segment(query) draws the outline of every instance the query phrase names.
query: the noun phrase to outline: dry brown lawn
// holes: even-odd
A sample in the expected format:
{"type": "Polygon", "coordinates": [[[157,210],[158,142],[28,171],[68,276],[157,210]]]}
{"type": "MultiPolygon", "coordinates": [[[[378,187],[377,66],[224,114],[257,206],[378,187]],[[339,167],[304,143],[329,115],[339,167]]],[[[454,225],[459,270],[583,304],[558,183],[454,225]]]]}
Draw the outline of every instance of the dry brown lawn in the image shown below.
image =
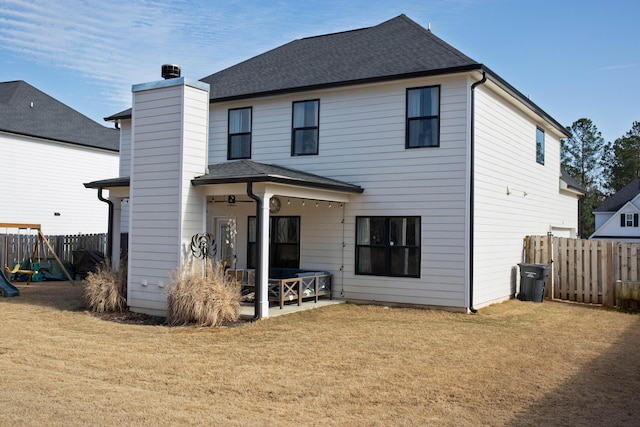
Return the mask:
{"type": "Polygon", "coordinates": [[[512,426],[535,425],[638,425],[640,421],[640,316],[564,303],[545,302],[541,304],[512,301],[480,310],[477,315],[342,304],[233,327],[207,328],[123,324],[100,319],[85,311],[81,284],[48,282],[21,287],[21,297],[0,299],[0,425],[33,426],[56,425],[219,425],[232,426],[311,425],[362,426],[473,425],[512,426]]]}

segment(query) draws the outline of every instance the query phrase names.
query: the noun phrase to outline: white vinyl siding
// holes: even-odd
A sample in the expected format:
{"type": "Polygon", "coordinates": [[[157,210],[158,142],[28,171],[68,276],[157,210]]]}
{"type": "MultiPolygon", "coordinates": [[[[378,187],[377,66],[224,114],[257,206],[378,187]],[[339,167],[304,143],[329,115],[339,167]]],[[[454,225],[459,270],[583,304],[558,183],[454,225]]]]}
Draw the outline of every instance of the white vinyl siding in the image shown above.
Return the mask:
{"type": "Polygon", "coordinates": [[[483,85],[476,88],[475,172],[474,273],[474,304],[475,308],[508,298],[513,292],[513,278],[518,276],[517,265],[521,260],[522,242],[525,235],[545,235],[555,227],[575,229],[577,220],[577,205],[575,196],[561,194],[559,190],[560,162],[560,135],[539,118],[514,107],[511,99],[501,97],[483,85]],[[535,137],[537,128],[545,129],[545,165],[537,164],[535,137]]]}
{"type": "MultiPolygon", "coordinates": [[[[413,79],[390,83],[308,92],[299,97],[292,95],[253,99],[252,161],[289,167],[359,185],[365,189],[364,194],[351,196],[352,201],[344,205],[345,222],[330,228],[323,223],[331,219],[319,214],[302,217],[301,265],[312,261],[312,269],[321,266],[344,279],[341,297],[355,300],[442,306],[462,309],[465,305],[466,188],[467,92],[466,79],[459,77],[413,79]],[[421,216],[421,278],[395,278],[355,275],[355,216],[421,216]],[[406,150],[406,89],[412,87],[431,86],[440,84],[440,146],[426,150],[406,150]],[[316,156],[290,156],[292,100],[320,99],[320,153],[316,156]],[[326,265],[322,260],[305,258],[308,253],[334,260],[326,265]],[[331,245],[339,250],[326,255],[323,249],[331,245]],[[331,242],[328,233],[336,234],[331,242]],[[342,250],[342,232],[345,244],[342,250]]],[[[227,109],[244,106],[241,102],[212,104],[209,164],[226,162],[227,109]]],[[[290,215],[282,197],[283,207],[279,214],[290,215]]]]}
{"type": "Polygon", "coordinates": [[[83,183],[114,177],[118,175],[118,153],[70,144],[0,132],[0,150],[3,160],[0,170],[0,216],[2,222],[19,223],[39,223],[45,234],[81,234],[103,233],[107,231],[108,208],[107,204],[97,199],[97,190],[84,188],[83,183]]]}
{"type": "Polygon", "coordinates": [[[129,251],[129,305],[136,311],[160,314],[166,309],[166,298],[171,272],[180,266],[182,250],[193,235],[204,231],[204,200],[197,193],[189,180],[205,172],[208,108],[208,94],[188,86],[177,85],[156,89],[140,91],[134,94],[132,175],[131,184],[129,251]]]}

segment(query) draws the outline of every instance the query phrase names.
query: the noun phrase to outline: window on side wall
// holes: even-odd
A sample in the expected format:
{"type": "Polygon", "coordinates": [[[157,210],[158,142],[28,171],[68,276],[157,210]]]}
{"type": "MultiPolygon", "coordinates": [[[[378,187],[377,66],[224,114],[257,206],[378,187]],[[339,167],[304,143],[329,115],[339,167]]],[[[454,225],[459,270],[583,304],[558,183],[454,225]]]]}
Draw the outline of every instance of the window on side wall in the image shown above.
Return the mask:
{"type": "Polygon", "coordinates": [[[356,274],[363,275],[368,275],[402,277],[420,277],[420,270],[421,248],[420,244],[421,228],[421,217],[356,217],[356,274]]]}
{"type": "Polygon", "coordinates": [[[621,227],[639,227],[639,215],[636,213],[626,213],[621,214],[621,227]]]}
{"type": "Polygon", "coordinates": [[[310,100],[308,101],[299,101],[293,103],[292,132],[292,156],[307,155],[317,155],[319,151],[319,100],[310,100]]]}
{"type": "Polygon", "coordinates": [[[247,159],[251,158],[251,140],[252,118],[252,107],[245,107],[247,108],[230,109],[228,119],[228,160],[241,159],[247,159]]]}
{"type": "Polygon", "coordinates": [[[545,134],[543,130],[539,128],[536,128],[536,160],[538,164],[544,165],[545,157],[545,134]]]}
{"type": "Polygon", "coordinates": [[[439,137],[440,107],[440,86],[424,87],[407,89],[406,126],[406,148],[437,147],[440,145],[439,137]]]}

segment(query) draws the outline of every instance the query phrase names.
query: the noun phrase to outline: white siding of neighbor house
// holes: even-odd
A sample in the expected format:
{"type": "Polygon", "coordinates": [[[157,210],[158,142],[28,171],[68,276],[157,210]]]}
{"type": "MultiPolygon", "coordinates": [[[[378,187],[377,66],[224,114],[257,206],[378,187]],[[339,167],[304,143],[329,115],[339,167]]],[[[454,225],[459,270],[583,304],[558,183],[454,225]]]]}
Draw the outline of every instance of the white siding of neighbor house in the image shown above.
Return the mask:
{"type": "MultiPolygon", "coordinates": [[[[227,161],[227,116],[229,108],[253,107],[252,140],[252,161],[285,166],[359,185],[365,189],[363,195],[351,195],[351,202],[344,204],[344,224],[339,210],[325,203],[316,209],[314,203],[292,208],[283,200],[283,207],[279,215],[287,215],[288,210],[301,212],[302,232],[301,267],[328,270],[342,280],[340,296],[351,300],[464,308],[466,295],[465,268],[467,190],[466,163],[468,86],[465,77],[424,78],[239,101],[212,105],[210,123],[209,164],[227,161]],[[355,275],[355,221],[357,216],[421,216],[422,245],[420,278],[401,278],[355,275]],[[441,85],[440,148],[405,149],[405,126],[406,88],[441,85]],[[291,157],[291,129],[292,101],[320,99],[319,155],[291,157]]],[[[247,220],[238,218],[239,224],[247,220]]]]}
{"type": "Polygon", "coordinates": [[[194,176],[204,173],[205,169],[208,111],[208,92],[181,84],[176,80],[173,85],[145,90],[134,91],[133,115],[131,196],[130,205],[128,304],[135,311],[164,314],[171,272],[180,266],[185,245],[186,234],[204,231],[204,200],[197,197],[190,181],[194,176]]]}
{"type": "MultiPolygon", "coordinates": [[[[109,151],[0,132],[0,150],[3,160],[0,170],[0,222],[41,224],[44,234],[80,234],[103,233],[107,231],[108,206],[97,198],[96,190],[86,189],[83,183],[115,176],[118,170],[118,152],[109,151]]],[[[17,230],[6,230],[11,233],[17,230]]]]}
{"type": "Polygon", "coordinates": [[[131,124],[131,120],[123,120],[120,124],[120,152],[119,175],[121,177],[131,176],[131,148],[132,150],[131,141],[132,133],[131,124]]]}
{"type": "Polygon", "coordinates": [[[514,107],[511,100],[500,96],[487,85],[476,87],[475,150],[474,295],[474,304],[476,308],[508,298],[515,290],[514,280],[519,275],[517,264],[521,261],[523,238],[527,235],[545,235],[554,229],[575,229],[577,225],[577,197],[559,192],[560,160],[560,134],[539,118],[514,107]],[[545,131],[545,165],[536,163],[536,126],[545,131]]]}

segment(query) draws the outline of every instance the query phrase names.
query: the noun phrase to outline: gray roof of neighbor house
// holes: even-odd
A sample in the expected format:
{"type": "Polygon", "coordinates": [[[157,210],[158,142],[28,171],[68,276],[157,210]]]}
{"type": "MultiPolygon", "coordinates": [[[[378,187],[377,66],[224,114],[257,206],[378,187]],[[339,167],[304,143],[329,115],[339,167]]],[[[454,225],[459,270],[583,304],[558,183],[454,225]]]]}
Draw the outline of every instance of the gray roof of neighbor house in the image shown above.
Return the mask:
{"type": "Polygon", "coordinates": [[[118,152],[119,148],[119,131],[115,129],[106,127],[94,121],[43,92],[23,81],[13,81],[9,82],[0,82],[0,131],[90,147],[118,152]]]}
{"type": "MultiPolygon", "coordinates": [[[[477,70],[487,72],[495,82],[532,109],[543,116],[563,133],[567,132],[565,128],[505,81],[482,64],[473,60],[403,14],[373,27],[306,38],[296,40],[201,79],[210,85],[210,102],[217,102],[317,89],[432,75],[438,75],[477,70]]],[[[131,117],[131,108],[104,119],[109,120],[127,119],[131,117]]]]}
{"type": "Polygon", "coordinates": [[[613,195],[604,200],[593,212],[616,212],[628,202],[635,198],[640,192],[640,178],[636,178],[613,195]]]}

